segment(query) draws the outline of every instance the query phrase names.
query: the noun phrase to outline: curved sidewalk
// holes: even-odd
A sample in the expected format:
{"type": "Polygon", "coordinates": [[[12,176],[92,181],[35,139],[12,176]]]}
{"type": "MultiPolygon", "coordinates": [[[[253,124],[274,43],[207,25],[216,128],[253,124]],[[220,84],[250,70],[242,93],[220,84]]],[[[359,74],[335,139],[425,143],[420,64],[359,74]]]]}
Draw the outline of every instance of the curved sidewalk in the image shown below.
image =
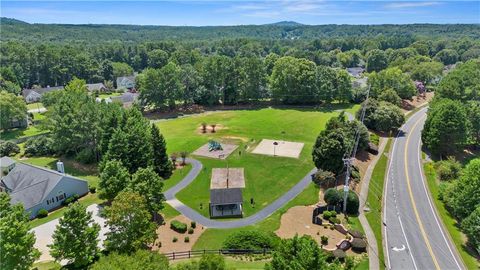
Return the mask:
{"type": "Polygon", "coordinates": [[[279,198],[255,214],[245,218],[229,221],[220,221],[207,218],[188,206],[184,204],[174,197],[177,193],[190,184],[199,174],[203,167],[199,161],[191,158],[187,158],[186,162],[192,164],[192,169],[183,180],[165,192],[166,202],[186,217],[208,228],[235,228],[250,225],[258,222],[266,218],[297,196],[300,193],[308,186],[311,181],[311,176],[317,169],[313,169],[293,187],[279,198]]]}

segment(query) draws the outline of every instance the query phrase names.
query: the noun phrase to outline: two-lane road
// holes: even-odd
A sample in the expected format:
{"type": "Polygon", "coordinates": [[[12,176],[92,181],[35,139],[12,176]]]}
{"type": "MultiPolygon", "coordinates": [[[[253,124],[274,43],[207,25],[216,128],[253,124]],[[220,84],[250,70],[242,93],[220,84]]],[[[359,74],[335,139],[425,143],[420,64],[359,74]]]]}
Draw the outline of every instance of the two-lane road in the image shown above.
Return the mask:
{"type": "Polygon", "coordinates": [[[435,210],[426,185],[421,163],[421,133],[426,117],[427,107],[412,115],[404,125],[395,139],[390,159],[384,193],[383,211],[384,215],[384,243],[387,265],[389,269],[465,269],[454,246],[451,242],[435,210]]]}

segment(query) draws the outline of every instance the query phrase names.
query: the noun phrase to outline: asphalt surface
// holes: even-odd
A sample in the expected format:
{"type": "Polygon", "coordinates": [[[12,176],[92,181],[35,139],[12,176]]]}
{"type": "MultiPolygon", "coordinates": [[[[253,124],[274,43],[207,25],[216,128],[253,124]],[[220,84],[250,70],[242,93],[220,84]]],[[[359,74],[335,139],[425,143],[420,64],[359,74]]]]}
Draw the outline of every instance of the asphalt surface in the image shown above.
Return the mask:
{"type": "Polygon", "coordinates": [[[208,228],[235,228],[250,225],[258,222],[264,219],[293,199],[307,187],[311,181],[311,176],[317,169],[313,169],[293,187],[276,200],[255,214],[245,218],[228,221],[213,220],[206,217],[181,202],[175,198],[175,194],[190,184],[198,175],[202,169],[202,164],[197,160],[189,158],[185,162],[192,164],[192,169],[182,181],[165,192],[166,202],[186,217],[208,228]]]}
{"type": "Polygon", "coordinates": [[[411,116],[401,129],[396,138],[391,152],[384,193],[383,211],[385,260],[388,268],[393,269],[465,269],[458,254],[437,214],[430,196],[423,174],[421,158],[421,131],[425,121],[427,108],[424,108],[411,116]]]}

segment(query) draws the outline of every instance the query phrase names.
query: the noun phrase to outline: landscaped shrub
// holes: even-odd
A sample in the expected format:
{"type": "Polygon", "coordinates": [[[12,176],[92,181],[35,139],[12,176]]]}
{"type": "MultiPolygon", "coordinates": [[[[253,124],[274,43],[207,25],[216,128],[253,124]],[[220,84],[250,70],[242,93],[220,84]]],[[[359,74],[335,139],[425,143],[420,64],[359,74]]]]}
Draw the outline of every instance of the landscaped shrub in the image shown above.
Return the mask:
{"type": "Polygon", "coordinates": [[[188,230],[188,234],[193,234],[194,233],[194,229],[193,228],[189,228],[188,230]]]}
{"type": "Polygon", "coordinates": [[[341,201],[342,200],[340,194],[338,190],[334,188],[330,188],[326,190],[324,194],[324,198],[325,202],[329,205],[335,205],[341,201]]]}
{"type": "Polygon", "coordinates": [[[328,243],[328,238],[329,240],[328,236],[321,236],[321,242],[323,245],[327,245],[328,243]]]}
{"type": "Polygon", "coordinates": [[[94,194],[95,192],[96,194],[96,187],[92,186],[90,186],[89,189],[90,193],[94,194]]]}
{"type": "Polygon", "coordinates": [[[278,245],[280,241],[280,238],[272,232],[254,231],[249,230],[247,231],[242,231],[236,232],[228,236],[226,240],[224,241],[223,246],[224,249],[275,249],[278,245]]]}
{"type": "Polygon", "coordinates": [[[75,194],[75,195],[69,197],[62,202],[62,205],[66,206],[78,200],[79,199],[79,195],[75,194]]]}
{"type": "Polygon", "coordinates": [[[359,207],[359,199],[356,193],[352,191],[349,191],[347,198],[347,205],[346,212],[349,214],[353,215],[358,213],[359,207]]]}
{"type": "Polygon", "coordinates": [[[191,228],[196,228],[196,222],[195,221],[191,221],[191,228]]]}
{"type": "Polygon", "coordinates": [[[173,237],[172,242],[177,242],[178,240],[178,238],[177,237],[173,237]]]}
{"type": "Polygon", "coordinates": [[[43,218],[48,216],[48,212],[47,210],[42,208],[43,209],[40,209],[37,213],[36,217],[39,218],[43,218]]]}
{"type": "Polygon", "coordinates": [[[187,243],[190,241],[189,237],[188,236],[184,238],[184,242],[187,243]]]}
{"type": "Polygon", "coordinates": [[[352,250],[359,252],[363,252],[366,251],[366,247],[367,245],[365,240],[360,238],[354,238],[351,242],[352,246],[352,250]]]}
{"type": "Polygon", "coordinates": [[[0,145],[0,156],[12,156],[18,154],[20,151],[20,149],[15,143],[7,141],[5,142],[1,142],[0,145]]]}
{"type": "Polygon", "coordinates": [[[439,180],[444,181],[448,181],[457,179],[461,176],[460,175],[462,168],[461,164],[453,158],[449,158],[449,159],[436,162],[435,165],[436,173],[439,180]]]}
{"type": "Polygon", "coordinates": [[[364,237],[363,233],[359,232],[361,231],[352,230],[348,232],[350,233],[349,234],[353,236],[355,238],[362,238],[364,237]]]}
{"type": "Polygon", "coordinates": [[[379,145],[379,141],[380,139],[378,135],[374,133],[370,133],[369,140],[372,143],[378,146],[379,145]]]}
{"type": "Polygon", "coordinates": [[[53,142],[52,139],[51,139],[46,136],[41,136],[33,138],[32,138],[26,141],[25,146],[25,150],[24,152],[26,156],[41,156],[50,155],[54,154],[53,142]]]}
{"type": "Polygon", "coordinates": [[[185,233],[187,230],[187,224],[181,222],[176,220],[172,220],[170,224],[170,228],[175,231],[181,233],[185,233]]]}
{"type": "Polygon", "coordinates": [[[335,217],[330,217],[329,220],[331,223],[336,224],[340,224],[340,219],[339,219],[335,217]]]}
{"type": "Polygon", "coordinates": [[[312,180],[316,185],[321,186],[328,186],[333,184],[334,182],[335,184],[335,174],[329,171],[321,170],[323,169],[318,169],[318,171],[313,175],[312,180]]]}
{"type": "Polygon", "coordinates": [[[335,258],[342,259],[343,259],[347,256],[346,255],[345,251],[344,251],[340,249],[337,249],[333,251],[332,254],[335,258]]]}

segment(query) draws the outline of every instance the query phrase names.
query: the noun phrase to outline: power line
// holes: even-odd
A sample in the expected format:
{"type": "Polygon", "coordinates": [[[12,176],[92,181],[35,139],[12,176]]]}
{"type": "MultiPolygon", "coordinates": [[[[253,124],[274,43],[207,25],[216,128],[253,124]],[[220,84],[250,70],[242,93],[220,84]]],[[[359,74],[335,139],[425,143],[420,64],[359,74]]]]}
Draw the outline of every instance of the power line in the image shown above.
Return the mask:
{"type": "Polygon", "coordinates": [[[351,167],[356,155],[357,150],[361,135],[361,126],[363,123],[365,116],[366,109],[369,99],[369,95],[370,87],[368,87],[367,90],[365,102],[362,108],[360,119],[360,124],[357,126],[354,138],[354,143],[351,148],[345,154],[345,158],[342,159],[346,167],[345,179],[344,188],[343,210],[344,214],[346,212],[348,192],[349,192],[349,182],[351,171],[351,167]]]}

